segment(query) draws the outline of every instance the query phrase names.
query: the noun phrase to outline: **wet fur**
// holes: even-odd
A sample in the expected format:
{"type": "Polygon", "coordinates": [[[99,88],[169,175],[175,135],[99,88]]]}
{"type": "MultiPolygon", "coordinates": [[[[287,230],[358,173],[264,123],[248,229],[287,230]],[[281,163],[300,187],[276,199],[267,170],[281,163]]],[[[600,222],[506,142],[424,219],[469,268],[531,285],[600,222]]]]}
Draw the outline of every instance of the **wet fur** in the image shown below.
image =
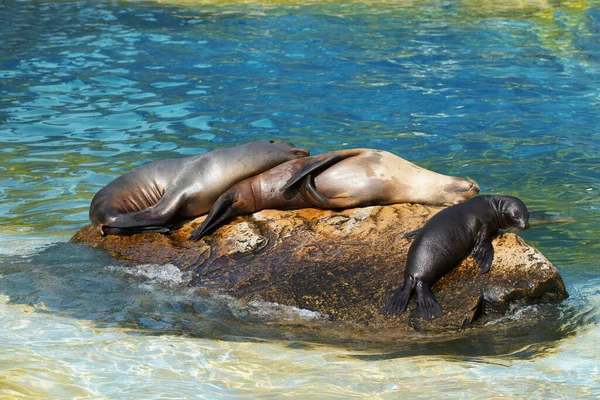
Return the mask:
{"type": "Polygon", "coordinates": [[[384,313],[401,315],[405,311],[413,291],[416,289],[420,311],[424,318],[430,319],[442,316],[442,308],[431,291],[431,287],[442,277],[456,267],[462,259],[471,254],[482,273],[487,273],[492,265],[494,253],[491,241],[498,233],[500,229],[527,229],[529,216],[526,206],[520,199],[510,196],[493,196],[486,195],[476,197],[464,203],[447,208],[432,217],[421,229],[407,233],[405,237],[416,236],[408,251],[403,285],[396,290],[384,308],[384,313]]]}
{"type": "Polygon", "coordinates": [[[240,182],[218,199],[201,226],[189,238],[196,241],[236,216],[249,214],[264,209],[296,209],[308,207],[331,208],[347,208],[371,205],[380,205],[409,202],[439,205],[464,201],[477,194],[479,188],[475,183],[464,179],[448,176],[424,169],[388,152],[368,149],[352,149],[329,152],[315,157],[308,157],[287,162],[263,173],[240,182]]]}
{"type": "Polygon", "coordinates": [[[170,227],[183,221],[205,214],[219,196],[237,182],[289,160],[307,156],[308,152],[289,143],[270,141],[248,143],[240,146],[215,150],[199,156],[154,162],[134,169],[117,178],[99,191],[93,198],[90,208],[90,219],[93,225],[99,229],[102,234],[130,234],[140,232],[168,232],[170,227]]]}

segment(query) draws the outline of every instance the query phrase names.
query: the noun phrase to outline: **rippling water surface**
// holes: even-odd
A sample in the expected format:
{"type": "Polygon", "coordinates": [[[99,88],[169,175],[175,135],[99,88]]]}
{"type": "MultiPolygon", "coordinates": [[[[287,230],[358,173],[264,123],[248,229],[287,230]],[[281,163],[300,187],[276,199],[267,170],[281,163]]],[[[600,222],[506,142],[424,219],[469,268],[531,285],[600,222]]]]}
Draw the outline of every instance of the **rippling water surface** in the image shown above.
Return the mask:
{"type": "Polygon", "coordinates": [[[600,264],[600,3],[594,1],[505,2],[468,0],[460,2],[254,2],[195,2],[19,1],[0,1],[0,187],[0,395],[5,398],[172,398],[341,397],[537,397],[596,398],[600,393],[600,264]],[[432,170],[475,179],[485,192],[520,196],[532,210],[574,219],[571,223],[536,225],[521,235],[540,250],[561,270],[571,297],[557,308],[515,309],[507,318],[515,320],[524,312],[548,312],[548,326],[493,336],[483,334],[411,345],[379,344],[352,332],[338,332],[344,341],[318,341],[319,332],[348,328],[318,326],[311,332],[314,313],[266,304],[240,304],[229,298],[205,298],[183,287],[187,279],[171,266],[125,266],[94,249],[65,243],[86,220],[93,193],[124,171],[154,160],[193,155],[255,139],[288,140],[317,154],[337,148],[366,147],[386,149],[432,170]],[[297,320],[309,327],[298,331],[297,320]]]}

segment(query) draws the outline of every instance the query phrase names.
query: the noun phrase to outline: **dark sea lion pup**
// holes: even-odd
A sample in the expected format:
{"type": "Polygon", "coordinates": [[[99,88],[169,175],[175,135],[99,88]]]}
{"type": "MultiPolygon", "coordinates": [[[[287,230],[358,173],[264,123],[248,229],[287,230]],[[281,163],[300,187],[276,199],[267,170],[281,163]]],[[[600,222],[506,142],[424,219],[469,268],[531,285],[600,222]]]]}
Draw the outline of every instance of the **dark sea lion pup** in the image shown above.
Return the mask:
{"type": "Polygon", "coordinates": [[[405,311],[413,291],[416,287],[419,307],[424,318],[429,319],[442,316],[442,309],[431,291],[431,287],[446,274],[456,267],[467,255],[472,255],[482,274],[489,271],[494,255],[494,251],[491,240],[502,229],[516,229],[523,230],[529,227],[529,213],[524,203],[516,197],[506,196],[483,195],[471,199],[464,203],[452,206],[441,211],[435,215],[420,229],[406,235],[416,234],[414,241],[408,250],[404,284],[395,291],[391,299],[384,308],[384,313],[393,313],[400,315],[405,311]]]}
{"type": "Polygon", "coordinates": [[[272,141],[258,141],[235,147],[218,149],[193,157],[157,161],[134,169],[117,178],[99,191],[92,200],[89,214],[91,222],[103,234],[127,234],[141,232],[168,232],[172,225],[207,213],[217,198],[234,184],[246,178],[262,172],[284,162],[298,158],[308,156],[308,152],[289,143],[272,141]]]}

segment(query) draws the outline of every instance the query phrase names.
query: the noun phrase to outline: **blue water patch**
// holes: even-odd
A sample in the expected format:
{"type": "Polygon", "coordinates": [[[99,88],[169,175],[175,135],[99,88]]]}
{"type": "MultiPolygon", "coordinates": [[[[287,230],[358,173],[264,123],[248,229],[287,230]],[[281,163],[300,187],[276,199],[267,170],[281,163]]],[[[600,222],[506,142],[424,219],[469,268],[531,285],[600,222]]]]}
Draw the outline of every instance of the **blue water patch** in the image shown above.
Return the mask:
{"type": "Polygon", "coordinates": [[[187,82],[155,82],[157,83],[152,83],[150,86],[154,88],[161,89],[166,88],[170,88],[184,86],[188,84],[187,82]]]}
{"type": "Polygon", "coordinates": [[[140,1],[131,2],[7,0],[0,3],[0,307],[2,314],[0,357],[11,365],[2,378],[12,397],[156,397],[158,386],[163,397],[283,397],[289,394],[381,398],[421,397],[425,386],[430,397],[541,397],[583,398],[597,392],[600,222],[600,9],[597,1],[541,2],[369,2],[247,3],[183,5],[140,1]],[[377,345],[377,332],[348,352],[315,344],[337,339],[340,327],[316,322],[303,331],[280,310],[197,293],[187,287],[189,277],[171,265],[128,266],[91,247],[64,243],[88,221],[89,202],[98,190],[129,169],[157,160],[195,155],[257,139],[286,140],[315,153],[357,147],[381,148],[440,173],[473,178],[485,192],[519,195],[533,211],[573,218],[571,222],[535,225],[520,235],[550,259],[561,271],[571,297],[557,308],[536,306],[515,308],[499,324],[518,321],[521,311],[546,316],[546,323],[536,329],[510,330],[488,335],[469,332],[457,340],[377,345]]]}
{"type": "Polygon", "coordinates": [[[154,114],[160,118],[180,118],[188,116],[193,112],[188,109],[193,108],[193,103],[187,102],[188,103],[175,104],[169,105],[148,107],[140,108],[140,111],[146,111],[154,114]]]}
{"type": "MultiPolygon", "coordinates": [[[[212,128],[209,123],[212,121],[218,120],[220,119],[209,116],[202,116],[188,119],[187,118],[184,122],[185,125],[191,128],[199,129],[205,131],[211,130],[212,128]]],[[[195,135],[196,138],[206,137],[206,135],[195,135]]],[[[215,135],[208,135],[213,137],[215,135]]]]}
{"type": "Polygon", "coordinates": [[[275,124],[272,120],[265,118],[255,121],[254,121],[249,124],[251,127],[258,128],[262,128],[267,129],[276,127],[275,126],[275,124]]]}
{"type": "Polygon", "coordinates": [[[523,198],[532,209],[573,217],[576,222],[531,229],[522,234],[565,273],[599,272],[596,260],[600,247],[600,145],[600,30],[600,12],[597,4],[547,4],[550,9],[536,10],[449,3],[402,7],[390,3],[377,5],[356,3],[264,6],[248,4],[184,6],[138,2],[114,3],[84,1],[40,2],[23,1],[0,4],[0,137],[3,174],[0,178],[0,229],[69,235],[88,222],[85,205],[103,185],[135,166],[162,159],[195,155],[218,148],[258,139],[287,140],[316,154],[341,148],[364,147],[385,149],[420,165],[442,173],[470,177],[479,183],[484,193],[512,194],[523,198]]]}
{"type": "MultiPolygon", "coordinates": [[[[93,77],[90,79],[102,85],[112,87],[117,87],[132,86],[137,84],[137,82],[124,78],[116,76],[101,76],[97,77],[93,77]]],[[[127,71],[129,70],[124,70],[127,71]]]]}

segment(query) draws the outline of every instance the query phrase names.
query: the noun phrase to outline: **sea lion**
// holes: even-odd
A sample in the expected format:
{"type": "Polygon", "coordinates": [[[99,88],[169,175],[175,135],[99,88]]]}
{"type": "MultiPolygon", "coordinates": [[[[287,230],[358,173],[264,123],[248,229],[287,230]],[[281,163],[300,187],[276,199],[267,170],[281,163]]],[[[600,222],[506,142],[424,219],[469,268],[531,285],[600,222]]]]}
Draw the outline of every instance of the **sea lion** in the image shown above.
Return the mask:
{"type": "Polygon", "coordinates": [[[420,167],[389,152],[369,149],[351,149],[328,152],[322,155],[289,161],[260,174],[239,182],[219,198],[200,227],[193,232],[189,239],[198,240],[235,216],[248,214],[265,209],[296,209],[309,207],[330,208],[347,208],[371,205],[380,205],[409,202],[435,205],[454,204],[462,202],[476,195],[480,189],[476,183],[465,179],[443,175],[420,167]]]}
{"type": "Polygon", "coordinates": [[[235,147],[219,149],[200,155],[186,158],[157,161],[134,169],[117,178],[103,188],[94,196],[90,208],[89,216],[92,223],[103,236],[107,233],[168,232],[171,226],[185,220],[205,214],[219,196],[237,182],[289,160],[308,156],[308,152],[289,143],[272,141],[257,141],[235,147]]]}
{"type": "Polygon", "coordinates": [[[220,226],[237,216],[250,214],[265,209],[295,209],[311,207],[313,205],[307,201],[299,191],[295,191],[287,195],[280,191],[287,180],[312,157],[304,157],[286,162],[262,173],[246,179],[234,185],[217,199],[203,222],[191,235],[189,239],[196,241],[215,230],[220,226]]]}
{"type": "Polygon", "coordinates": [[[487,273],[493,261],[494,251],[491,240],[502,229],[514,229],[523,230],[529,227],[529,214],[526,206],[520,199],[510,196],[483,195],[471,199],[464,203],[447,208],[434,215],[421,229],[409,233],[404,237],[414,235],[415,238],[408,251],[403,285],[396,290],[384,308],[384,314],[392,313],[400,315],[405,311],[413,291],[416,287],[419,308],[425,320],[442,316],[442,309],[431,291],[431,287],[442,277],[456,267],[462,259],[471,254],[482,274],[487,273]]]}

